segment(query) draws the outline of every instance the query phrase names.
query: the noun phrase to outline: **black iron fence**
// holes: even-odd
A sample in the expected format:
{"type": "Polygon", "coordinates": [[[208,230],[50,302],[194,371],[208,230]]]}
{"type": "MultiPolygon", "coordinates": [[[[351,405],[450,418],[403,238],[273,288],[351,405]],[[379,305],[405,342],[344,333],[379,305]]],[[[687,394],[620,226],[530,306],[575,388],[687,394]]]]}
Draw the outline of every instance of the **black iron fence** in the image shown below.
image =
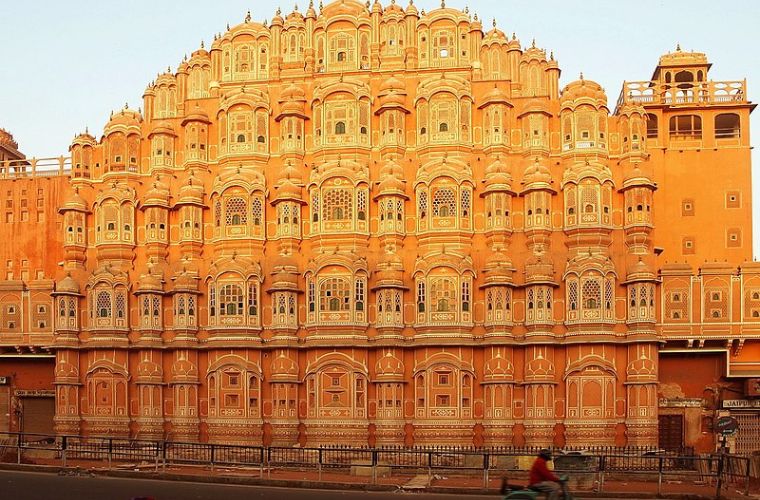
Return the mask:
{"type": "MultiPolygon", "coordinates": [[[[484,487],[488,487],[490,478],[523,476],[540,447],[496,447],[484,448],[447,446],[425,447],[392,447],[326,446],[310,448],[144,440],[120,438],[9,433],[0,433],[0,461],[26,463],[44,460],[48,463],[66,466],[96,461],[110,468],[127,465],[131,467],[160,469],[169,466],[234,467],[256,470],[261,478],[270,476],[273,471],[290,469],[316,471],[321,482],[323,472],[335,471],[364,476],[372,483],[391,475],[427,475],[429,480],[438,474],[482,477],[484,487]]],[[[659,494],[664,482],[675,478],[716,485],[716,491],[729,485],[739,485],[748,492],[751,479],[756,471],[748,457],[723,454],[695,455],[692,450],[666,451],[651,447],[584,447],[553,448],[555,470],[559,473],[569,473],[572,479],[603,492],[605,480],[623,474],[630,480],[657,481],[659,494]]]]}

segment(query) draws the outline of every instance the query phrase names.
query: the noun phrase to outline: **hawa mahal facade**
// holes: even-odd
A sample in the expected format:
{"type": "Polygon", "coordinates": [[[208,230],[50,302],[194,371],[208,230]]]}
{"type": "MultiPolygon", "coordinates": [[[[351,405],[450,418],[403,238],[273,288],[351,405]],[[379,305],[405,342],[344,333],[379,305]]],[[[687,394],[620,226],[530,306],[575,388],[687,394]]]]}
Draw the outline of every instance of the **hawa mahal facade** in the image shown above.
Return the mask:
{"type": "Polygon", "coordinates": [[[680,418],[682,445],[712,446],[712,425],[724,387],[744,388],[743,380],[760,375],[760,265],[752,262],[749,111],[744,81],[713,82],[705,54],[677,50],[661,57],[650,81],[626,82],[612,114],[603,88],[583,77],[562,87],[554,55],[480,22],[476,15],[444,6],[431,10],[339,0],[258,23],[247,17],[147,86],[141,111],[127,108],[112,114],[100,138],[80,133],[54,172],[43,171],[37,160],[9,159],[2,164],[0,190],[5,196],[0,232],[8,243],[0,252],[6,271],[0,282],[2,369],[11,373],[7,428],[40,425],[41,397],[50,397],[51,424],[58,433],[280,445],[339,443],[382,445],[657,445],[659,417],[680,418]]]}

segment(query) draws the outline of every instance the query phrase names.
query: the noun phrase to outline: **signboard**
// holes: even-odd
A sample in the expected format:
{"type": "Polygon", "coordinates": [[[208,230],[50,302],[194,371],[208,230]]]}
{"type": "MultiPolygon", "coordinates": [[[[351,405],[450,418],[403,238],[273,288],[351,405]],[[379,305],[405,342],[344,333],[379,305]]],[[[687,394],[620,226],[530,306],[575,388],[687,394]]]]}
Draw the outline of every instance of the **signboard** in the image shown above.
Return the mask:
{"type": "Polygon", "coordinates": [[[734,399],[732,400],[723,400],[723,408],[730,409],[739,409],[756,410],[760,410],[760,400],[738,399],[734,399]]]}
{"type": "Polygon", "coordinates": [[[716,423],[716,431],[724,436],[729,436],[734,434],[737,432],[739,425],[737,419],[733,417],[719,417],[716,423]]]}
{"type": "Polygon", "coordinates": [[[14,390],[14,396],[19,397],[55,397],[55,390],[14,390]]]}
{"type": "Polygon", "coordinates": [[[760,397],[760,378],[751,378],[746,381],[746,390],[745,392],[747,396],[752,397],[760,397]]]}

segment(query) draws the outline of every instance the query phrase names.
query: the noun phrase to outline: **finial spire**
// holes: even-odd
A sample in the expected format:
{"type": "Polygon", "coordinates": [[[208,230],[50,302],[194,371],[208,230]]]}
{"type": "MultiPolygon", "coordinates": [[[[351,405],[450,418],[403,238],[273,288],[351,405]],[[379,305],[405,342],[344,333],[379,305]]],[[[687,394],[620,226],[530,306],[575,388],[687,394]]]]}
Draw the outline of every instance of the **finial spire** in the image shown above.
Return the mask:
{"type": "Polygon", "coordinates": [[[245,19],[244,18],[245,23],[249,23],[251,20],[251,14],[249,9],[246,14],[245,19]]]}
{"type": "Polygon", "coordinates": [[[441,0],[441,8],[445,8],[445,0],[441,0]]]}
{"type": "Polygon", "coordinates": [[[580,80],[583,81],[584,81],[584,76],[582,70],[580,73],[580,80]]]}
{"type": "Polygon", "coordinates": [[[204,43],[203,39],[202,41],[201,39],[200,48],[203,49],[205,48],[204,43]]]}
{"type": "Polygon", "coordinates": [[[536,43],[535,38],[533,38],[532,43],[532,48],[536,48],[536,43]]]}
{"type": "Polygon", "coordinates": [[[681,48],[680,43],[677,43],[676,51],[680,52],[681,50],[681,48]]]}

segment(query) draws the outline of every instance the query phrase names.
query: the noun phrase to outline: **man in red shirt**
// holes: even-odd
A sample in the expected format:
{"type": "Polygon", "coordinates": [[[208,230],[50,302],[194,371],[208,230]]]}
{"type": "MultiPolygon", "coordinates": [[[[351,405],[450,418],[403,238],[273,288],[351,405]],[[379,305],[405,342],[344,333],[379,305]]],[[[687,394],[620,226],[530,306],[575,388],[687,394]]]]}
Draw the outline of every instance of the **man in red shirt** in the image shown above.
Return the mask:
{"type": "Polygon", "coordinates": [[[547,462],[552,460],[552,456],[550,450],[546,449],[542,449],[539,453],[530,471],[529,480],[529,488],[543,492],[547,494],[547,500],[558,500],[561,493],[560,479],[552,472],[547,468],[547,462]]]}

